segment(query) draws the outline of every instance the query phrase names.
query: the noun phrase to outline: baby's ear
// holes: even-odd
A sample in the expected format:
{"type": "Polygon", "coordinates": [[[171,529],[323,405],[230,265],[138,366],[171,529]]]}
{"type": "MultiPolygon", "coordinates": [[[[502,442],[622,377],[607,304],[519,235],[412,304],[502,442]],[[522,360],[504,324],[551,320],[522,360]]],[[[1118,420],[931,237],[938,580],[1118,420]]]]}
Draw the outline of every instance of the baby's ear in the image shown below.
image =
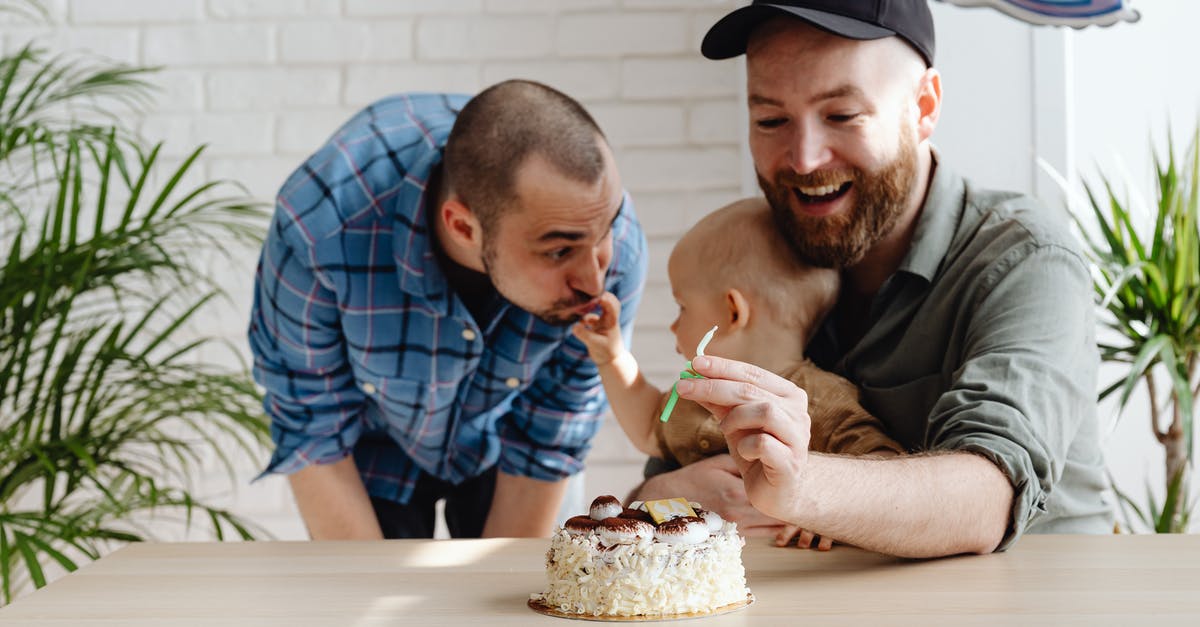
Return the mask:
{"type": "Polygon", "coordinates": [[[735,288],[730,288],[726,293],[725,298],[725,302],[727,309],[726,324],[730,330],[744,327],[748,324],[751,313],[749,303],[742,292],[735,288]]]}

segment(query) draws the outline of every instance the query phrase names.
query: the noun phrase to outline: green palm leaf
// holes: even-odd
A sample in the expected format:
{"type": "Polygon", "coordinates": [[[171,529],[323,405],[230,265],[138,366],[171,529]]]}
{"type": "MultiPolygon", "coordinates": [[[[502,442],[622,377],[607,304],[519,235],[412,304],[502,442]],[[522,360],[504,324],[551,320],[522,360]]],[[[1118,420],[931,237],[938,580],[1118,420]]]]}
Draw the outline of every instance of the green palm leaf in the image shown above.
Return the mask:
{"type": "Polygon", "coordinates": [[[83,56],[57,55],[26,46],[0,59],[0,165],[13,174],[0,183],[0,246],[6,246],[0,277],[0,603],[9,602],[25,588],[46,585],[50,566],[70,571],[121,543],[153,539],[136,521],[146,512],[165,520],[178,513],[180,524],[203,526],[215,537],[251,539],[262,532],[236,515],[197,499],[187,488],[206,450],[216,457],[233,483],[236,455],[261,456],[268,429],[249,373],[204,365],[199,352],[218,345],[205,338],[184,335],[212,303],[227,297],[191,259],[199,247],[228,256],[259,241],[267,214],[236,185],[212,180],[190,187],[183,184],[203,154],[200,147],[165,174],[159,160],[161,145],[143,145],[110,111],[140,106],[147,101],[151,69],[99,64],[83,56]],[[64,116],[63,111],[86,111],[88,120],[64,116]]]}
{"type": "MultiPolygon", "coordinates": [[[[1129,506],[1151,528],[1162,533],[1184,531],[1195,500],[1189,497],[1188,484],[1194,440],[1195,404],[1200,385],[1194,382],[1200,354],[1200,201],[1200,127],[1196,128],[1184,158],[1177,159],[1174,142],[1169,140],[1165,159],[1154,158],[1156,197],[1152,223],[1141,232],[1153,232],[1149,240],[1142,239],[1128,204],[1119,200],[1109,179],[1101,176],[1102,195],[1092,185],[1085,188],[1093,224],[1089,225],[1076,218],[1084,245],[1094,265],[1094,289],[1105,326],[1120,336],[1120,341],[1102,337],[1099,346],[1103,360],[1127,364],[1126,375],[1100,392],[1100,399],[1119,392],[1119,407],[1123,410],[1142,381],[1152,381],[1156,373],[1165,373],[1170,382],[1168,407],[1173,421],[1165,431],[1156,434],[1167,449],[1168,471],[1161,503],[1150,492],[1146,508],[1137,508],[1123,492],[1117,492],[1123,507],[1129,506]],[[1100,237],[1087,234],[1092,225],[1100,237]]],[[[1163,401],[1151,394],[1152,412],[1163,401]]]]}

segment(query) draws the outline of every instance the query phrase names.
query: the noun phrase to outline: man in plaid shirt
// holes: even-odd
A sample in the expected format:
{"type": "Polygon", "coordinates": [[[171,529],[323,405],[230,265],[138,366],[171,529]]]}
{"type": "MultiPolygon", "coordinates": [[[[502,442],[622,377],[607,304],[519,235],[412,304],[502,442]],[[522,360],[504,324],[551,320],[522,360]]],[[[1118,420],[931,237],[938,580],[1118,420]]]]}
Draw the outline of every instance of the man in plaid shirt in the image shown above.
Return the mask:
{"type": "Polygon", "coordinates": [[[506,81],[475,95],[405,94],[379,100],[355,116],[284,182],[259,264],[249,337],[276,448],[265,472],[286,473],[312,538],[432,537],[435,501],[445,499],[446,524],[455,537],[548,535],[563,497],[567,477],[579,471],[606,404],[596,369],[569,328],[609,290],[623,300],[621,323],[627,342],[645,278],[646,243],[600,128],[578,103],[549,87],[528,81],[506,81]]]}

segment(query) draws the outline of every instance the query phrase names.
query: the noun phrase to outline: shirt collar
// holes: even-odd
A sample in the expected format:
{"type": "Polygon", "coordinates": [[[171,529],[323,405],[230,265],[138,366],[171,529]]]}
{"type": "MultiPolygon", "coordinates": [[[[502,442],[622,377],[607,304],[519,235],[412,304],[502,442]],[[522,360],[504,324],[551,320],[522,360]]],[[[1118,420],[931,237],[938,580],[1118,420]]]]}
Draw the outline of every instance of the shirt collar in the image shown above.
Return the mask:
{"type": "Polygon", "coordinates": [[[400,288],[407,293],[434,301],[445,301],[447,281],[438,263],[431,238],[435,237],[427,211],[428,194],[437,193],[428,187],[433,169],[442,159],[442,148],[430,151],[410,167],[401,190],[397,195],[394,210],[393,244],[400,288]]]}
{"type": "Polygon", "coordinates": [[[935,149],[932,154],[934,171],[909,250],[898,269],[921,277],[928,281],[932,281],[949,249],[960,221],[966,191],[964,179],[946,166],[938,164],[939,157],[935,149]]]}

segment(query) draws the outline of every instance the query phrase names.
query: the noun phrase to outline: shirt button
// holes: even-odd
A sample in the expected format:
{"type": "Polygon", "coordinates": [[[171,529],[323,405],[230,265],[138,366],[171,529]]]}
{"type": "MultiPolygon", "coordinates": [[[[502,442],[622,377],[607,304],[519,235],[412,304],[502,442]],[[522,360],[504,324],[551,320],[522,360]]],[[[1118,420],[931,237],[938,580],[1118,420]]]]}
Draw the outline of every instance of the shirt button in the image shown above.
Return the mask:
{"type": "Polygon", "coordinates": [[[474,341],[477,336],[476,332],[469,328],[462,330],[462,338],[468,341],[474,341]]]}
{"type": "Polygon", "coordinates": [[[710,442],[705,439],[701,439],[698,444],[700,449],[704,450],[708,450],[710,447],[710,442]]]}
{"type": "Polygon", "coordinates": [[[365,382],[367,383],[363,383],[361,387],[364,392],[368,394],[374,394],[376,391],[376,386],[369,382],[365,382]]]}
{"type": "Polygon", "coordinates": [[[520,384],[520,380],[515,377],[509,377],[505,382],[506,386],[510,388],[517,388],[520,384]]]}

